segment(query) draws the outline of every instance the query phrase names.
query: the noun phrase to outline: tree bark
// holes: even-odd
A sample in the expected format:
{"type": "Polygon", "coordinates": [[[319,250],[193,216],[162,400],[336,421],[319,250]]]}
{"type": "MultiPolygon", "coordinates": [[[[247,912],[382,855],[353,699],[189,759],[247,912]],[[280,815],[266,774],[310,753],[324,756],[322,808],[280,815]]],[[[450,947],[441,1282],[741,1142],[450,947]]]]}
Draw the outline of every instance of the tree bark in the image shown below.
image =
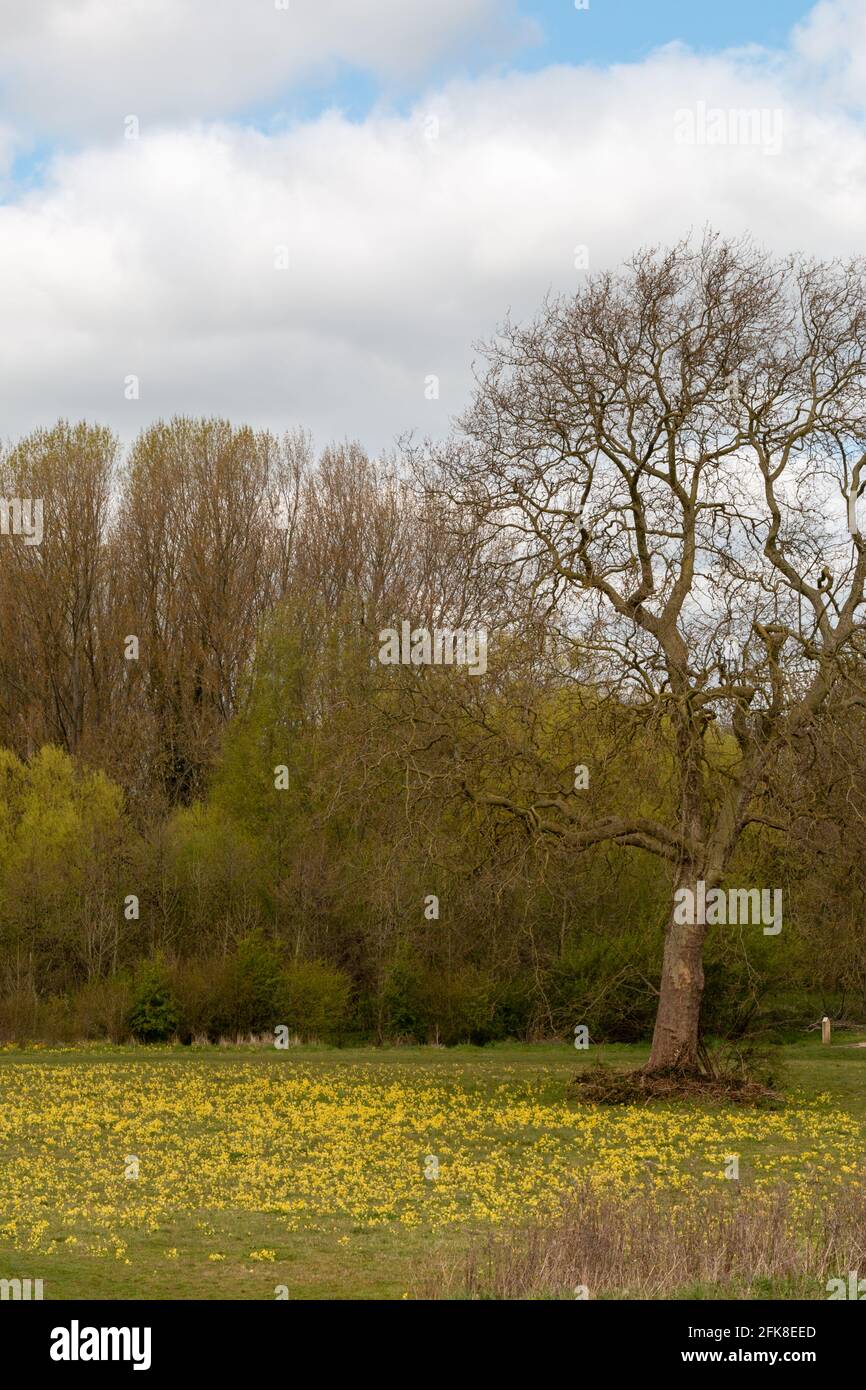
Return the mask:
{"type": "MultiPolygon", "coordinates": [[[[647,1072],[673,1068],[685,1071],[697,1070],[700,1009],[704,983],[702,956],[706,928],[703,923],[683,924],[675,921],[673,906],[666,930],[659,1002],[647,1072]]],[[[677,886],[695,893],[698,874],[691,875],[677,886]]]]}

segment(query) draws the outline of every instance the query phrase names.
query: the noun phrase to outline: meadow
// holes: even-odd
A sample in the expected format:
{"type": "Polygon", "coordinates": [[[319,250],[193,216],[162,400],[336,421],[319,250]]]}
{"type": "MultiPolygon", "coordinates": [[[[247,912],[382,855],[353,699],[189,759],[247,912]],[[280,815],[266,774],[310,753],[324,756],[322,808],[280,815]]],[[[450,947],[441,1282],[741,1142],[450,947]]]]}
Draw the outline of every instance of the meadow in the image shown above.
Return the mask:
{"type": "MultiPolygon", "coordinates": [[[[747,1201],[784,1181],[806,1211],[835,1200],[843,1189],[866,1187],[866,1051],[846,1035],[829,1048],[810,1041],[787,1047],[785,1103],[774,1109],[687,1103],[645,1106],[599,1106],[576,1102],[567,1083],[587,1057],[566,1044],[392,1049],[111,1047],[0,1050],[0,1278],[43,1278],[46,1298],[274,1299],[347,1298],[400,1299],[417,1293],[419,1275],[439,1261],[459,1260],[472,1241],[555,1212],[563,1195],[581,1181],[610,1196],[687,1203],[699,1192],[731,1192],[730,1155],[739,1156],[738,1196],[747,1201]]],[[[647,1056],[641,1047],[594,1047],[592,1059],[635,1065],[647,1056]]]]}

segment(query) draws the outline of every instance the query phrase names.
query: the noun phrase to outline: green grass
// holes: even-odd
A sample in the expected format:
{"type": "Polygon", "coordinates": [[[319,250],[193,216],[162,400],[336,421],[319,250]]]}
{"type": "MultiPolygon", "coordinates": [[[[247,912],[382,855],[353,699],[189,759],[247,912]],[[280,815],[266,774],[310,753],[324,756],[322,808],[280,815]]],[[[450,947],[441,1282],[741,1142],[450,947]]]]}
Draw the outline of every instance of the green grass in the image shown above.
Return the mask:
{"type": "MultiPolygon", "coordinates": [[[[426,1220],[409,1227],[396,1221],[370,1229],[341,1214],[289,1231],[269,1211],[166,1210],[156,1230],[137,1229],[130,1240],[127,1262],[59,1246],[52,1253],[28,1250],[13,1236],[0,1233],[0,1277],[44,1278],[48,1298],[273,1299],[276,1285],[287,1285],[291,1299],[401,1299],[412,1286],[415,1271],[439,1251],[459,1255],[480,1226],[470,1219],[436,1230],[426,1220]],[[264,1248],[277,1250],[275,1262],[251,1262],[249,1252],[264,1248]],[[226,1258],[209,1262],[215,1245],[226,1258]],[[176,1260],[165,1257],[172,1247],[180,1251],[176,1260]]],[[[62,1112],[65,1092],[77,1082],[99,1083],[104,1076],[124,1088],[134,1117],[136,1090],[156,1074],[170,1084],[193,1061],[206,1068],[216,1096],[239,1062],[266,1078],[289,1076],[301,1066],[329,1083],[352,1087],[363,1075],[374,1088],[433,1081],[457,1097],[478,1097],[504,1105],[530,1093],[540,1104],[568,1105],[566,1086],[577,1067],[601,1060],[617,1065],[638,1065],[647,1057],[645,1047],[599,1046],[584,1054],[566,1043],[555,1045],[438,1048],[332,1049],[304,1047],[288,1050],[88,1047],[66,1050],[7,1050],[0,1052],[0,1093],[9,1094],[8,1086],[27,1089],[29,1067],[48,1108],[35,1132],[19,1130],[0,1142],[0,1174],[21,1165],[64,1162],[63,1153],[45,1147],[54,1105],[62,1112]]],[[[851,1046],[858,1038],[843,1034],[828,1048],[813,1040],[783,1048],[789,1094],[810,1103],[829,1093],[828,1104],[866,1124],[866,1049],[851,1046]]],[[[59,1239],[71,1234],[82,1244],[92,1236],[92,1224],[85,1213],[65,1217],[59,1239]]],[[[525,1136],[506,1135],[516,1165],[523,1161],[522,1141],[543,1132],[535,1128],[525,1136]]],[[[216,1143],[231,1117],[217,1114],[208,1121],[216,1143]]],[[[769,1146],[744,1140],[741,1150],[743,1162],[769,1146]]],[[[95,1189],[101,1201],[109,1188],[122,1204],[127,1191],[103,1184],[95,1189]]],[[[0,1228],[9,1218],[5,1189],[0,1189],[0,1228]]],[[[201,1132],[202,1123],[190,1116],[190,1134],[201,1132]]],[[[76,1171],[72,1176],[86,1188],[89,1175],[76,1171]]],[[[112,1124],[95,1120],[104,1126],[108,1144],[112,1124]]]]}

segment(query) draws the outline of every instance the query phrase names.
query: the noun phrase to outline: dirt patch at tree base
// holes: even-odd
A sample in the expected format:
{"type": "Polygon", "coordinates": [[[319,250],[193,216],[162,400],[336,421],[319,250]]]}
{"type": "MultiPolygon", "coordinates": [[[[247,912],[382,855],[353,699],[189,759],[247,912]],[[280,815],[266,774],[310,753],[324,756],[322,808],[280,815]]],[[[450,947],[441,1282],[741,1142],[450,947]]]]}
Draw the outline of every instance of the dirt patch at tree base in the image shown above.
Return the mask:
{"type": "Polygon", "coordinates": [[[708,1072],[675,1068],[649,1071],[645,1069],[618,1070],[603,1062],[582,1071],[573,1077],[568,1086],[569,1097],[578,1101],[599,1104],[647,1104],[655,1101],[700,1100],[758,1106],[778,1106],[783,1100],[781,1093],[764,1083],[741,1075],[722,1071],[708,1072]]]}

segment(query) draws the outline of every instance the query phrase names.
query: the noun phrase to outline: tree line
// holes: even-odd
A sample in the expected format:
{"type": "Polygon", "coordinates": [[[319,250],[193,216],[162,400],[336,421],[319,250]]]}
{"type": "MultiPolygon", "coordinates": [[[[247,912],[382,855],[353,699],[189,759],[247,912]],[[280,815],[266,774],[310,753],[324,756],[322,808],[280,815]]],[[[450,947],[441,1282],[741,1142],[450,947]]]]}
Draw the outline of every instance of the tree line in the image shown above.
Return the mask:
{"type": "Polygon", "coordinates": [[[315,451],[304,433],[279,436],[218,420],[175,419],[146,428],[125,452],[108,428],[64,421],[8,446],[0,460],[4,497],[43,500],[42,542],[0,535],[0,993],[0,1026],[7,1035],[186,1036],[287,1027],[299,1036],[433,1041],[570,1035],[581,1024],[597,1039],[654,1037],[655,1066],[695,1065],[700,1034],[801,1028],[822,1012],[866,1018],[866,952],[863,941],[863,542],[851,518],[861,485],[866,329],[862,267],[772,261],[752,246],[707,235],[701,244],[648,252],[488,343],[475,399],[452,438],[372,460],[356,442],[315,451]],[[675,895],[728,887],[778,889],[786,907],[778,938],[753,924],[678,920],[675,895]],[[485,668],[429,660],[431,632],[484,632],[485,668]],[[419,660],[382,662],[382,635],[405,627],[419,639],[419,660]]]}

